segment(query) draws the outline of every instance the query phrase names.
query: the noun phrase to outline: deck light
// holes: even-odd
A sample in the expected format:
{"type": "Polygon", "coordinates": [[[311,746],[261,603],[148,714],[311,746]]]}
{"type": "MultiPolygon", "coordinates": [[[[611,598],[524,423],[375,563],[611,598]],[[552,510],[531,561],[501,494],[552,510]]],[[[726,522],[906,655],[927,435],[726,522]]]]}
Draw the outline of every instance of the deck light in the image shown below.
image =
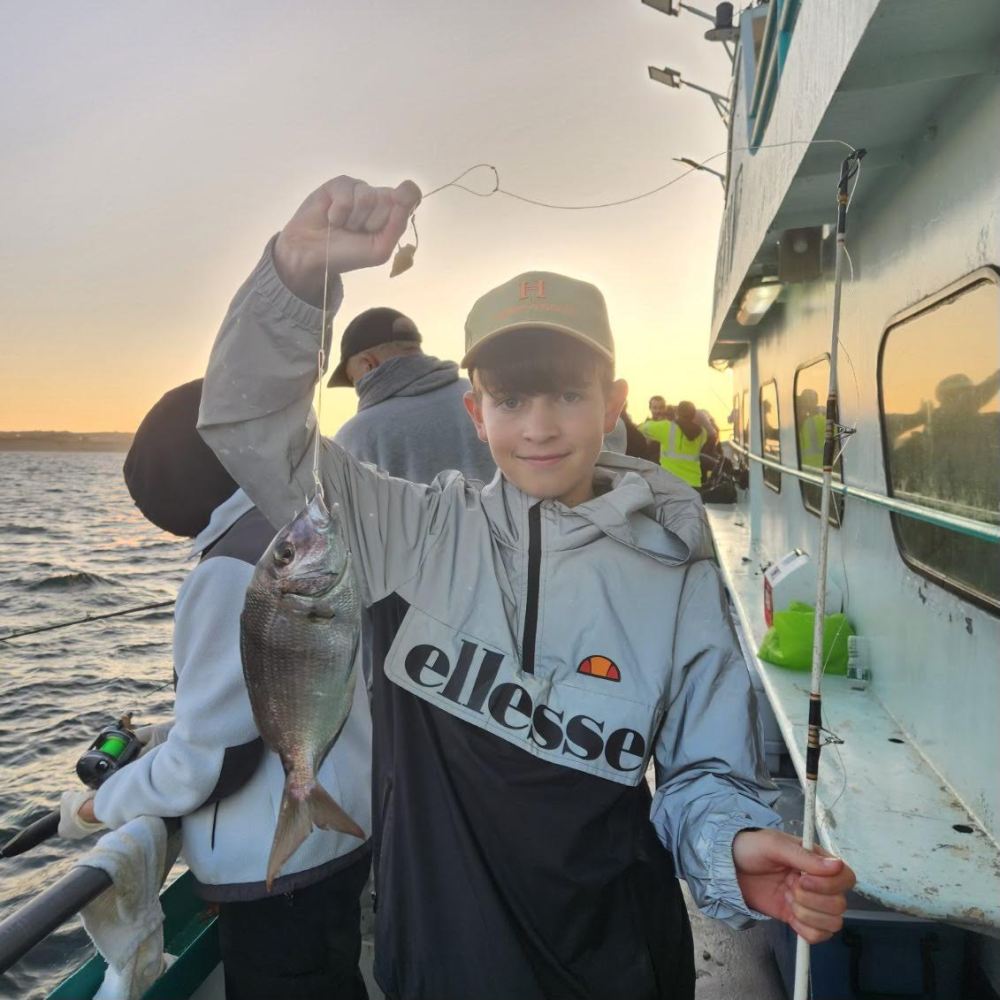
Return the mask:
{"type": "Polygon", "coordinates": [[[726,185],[726,179],[724,174],[716,170],[687,157],[673,157],[674,161],[688,166],[693,169],[711,174],[718,177],[725,191],[726,185]]]}
{"type": "Polygon", "coordinates": [[[684,10],[706,19],[714,22],[715,18],[711,15],[681,0],[642,0],[642,3],[670,16],[679,16],[681,11],[684,10]]]}
{"type": "Polygon", "coordinates": [[[724,124],[728,125],[729,102],[727,98],[720,94],[709,89],[682,79],[680,72],[668,67],[658,68],[650,65],[648,71],[650,79],[676,89],[687,87],[705,94],[710,98],[724,124]]]}
{"type": "Polygon", "coordinates": [[[743,326],[756,326],[779,296],[784,286],[779,282],[774,281],[749,288],[744,295],[736,318],[738,323],[743,326]]]}
{"type": "Polygon", "coordinates": [[[674,70],[667,67],[661,69],[649,65],[648,70],[650,79],[668,86],[678,89],[680,89],[682,83],[679,71],[674,70]]]}

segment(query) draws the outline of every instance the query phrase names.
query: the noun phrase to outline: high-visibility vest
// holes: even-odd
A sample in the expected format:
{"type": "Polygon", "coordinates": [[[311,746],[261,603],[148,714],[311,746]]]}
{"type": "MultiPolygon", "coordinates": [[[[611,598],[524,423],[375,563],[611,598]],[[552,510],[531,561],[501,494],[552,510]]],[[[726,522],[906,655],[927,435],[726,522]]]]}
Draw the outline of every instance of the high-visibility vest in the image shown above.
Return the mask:
{"type": "Polygon", "coordinates": [[[817,469],[822,469],[826,427],[825,416],[821,413],[814,413],[804,419],[799,429],[799,439],[801,466],[817,469]]]}
{"type": "Polygon", "coordinates": [[[707,434],[703,428],[694,440],[689,440],[675,422],[667,420],[658,421],[648,420],[640,428],[645,435],[660,444],[660,466],[674,474],[693,487],[700,487],[702,483],[700,453],[707,440],[707,434]]]}

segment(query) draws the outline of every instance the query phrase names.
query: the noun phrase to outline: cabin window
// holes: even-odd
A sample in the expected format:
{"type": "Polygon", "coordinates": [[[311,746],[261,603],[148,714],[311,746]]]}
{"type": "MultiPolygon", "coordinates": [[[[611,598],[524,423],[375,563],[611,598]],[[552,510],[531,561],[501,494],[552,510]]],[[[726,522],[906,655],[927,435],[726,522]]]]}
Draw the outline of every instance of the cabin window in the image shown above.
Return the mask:
{"type": "MultiPolygon", "coordinates": [[[[795,373],[794,392],[795,422],[799,469],[822,475],[823,455],[826,428],[825,409],[829,388],[830,363],[828,355],[799,368],[795,373]]],[[[800,481],[801,492],[805,508],[818,515],[821,510],[821,487],[812,483],[800,481]]],[[[841,494],[835,493],[831,496],[830,523],[839,526],[842,520],[844,499],[841,494]]],[[[833,481],[842,482],[842,458],[838,456],[833,469],[833,481]]]]}
{"type": "MultiPolygon", "coordinates": [[[[762,456],[779,464],[781,460],[780,447],[780,425],[776,382],[773,380],[761,386],[760,393],[760,417],[762,456]]],[[[764,483],[777,492],[781,489],[781,471],[766,465],[762,467],[764,483]]]]}
{"type": "MultiPolygon", "coordinates": [[[[1000,524],[1000,293],[995,273],[991,271],[941,294],[888,328],[883,339],[879,371],[882,425],[890,495],[927,508],[993,526],[1000,524]]],[[[894,513],[891,520],[903,559],[917,571],[995,611],[1000,611],[1000,546],[986,539],[894,513]]]]}

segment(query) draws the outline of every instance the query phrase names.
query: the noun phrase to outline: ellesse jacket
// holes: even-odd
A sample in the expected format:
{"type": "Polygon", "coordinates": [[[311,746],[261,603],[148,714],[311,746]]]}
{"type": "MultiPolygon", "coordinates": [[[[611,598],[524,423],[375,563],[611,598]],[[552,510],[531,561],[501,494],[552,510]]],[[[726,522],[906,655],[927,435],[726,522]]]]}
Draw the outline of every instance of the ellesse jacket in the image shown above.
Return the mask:
{"type": "MultiPolygon", "coordinates": [[[[674,874],[684,878],[703,911],[737,925],[756,917],[741,898],[732,860],[732,839],[744,827],[778,826],[749,677],[730,624],[700,501],[691,489],[651,464],[604,452],[595,472],[596,499],[570,509],[556,501],[536,501],[497,476],[487,487],[447,472],[428,486],[392,479],[323,442],[323,488],[342,505],[359,585],[378,622],[373,650],[374,812],[377,891],[376,978],[396,1000],[524,1000],[692,997],[693,971],[689,928],[674,874]],[[643,779],[651,760],[657,774],[652,802],[643,779]]],[[[320,313],[291,295],[274,272],[270,247],[230,308],[214,347],[205,380],[200,428],[220,459],[273,524],[289,521],[312,487],[313,393],[320,313]]]]}

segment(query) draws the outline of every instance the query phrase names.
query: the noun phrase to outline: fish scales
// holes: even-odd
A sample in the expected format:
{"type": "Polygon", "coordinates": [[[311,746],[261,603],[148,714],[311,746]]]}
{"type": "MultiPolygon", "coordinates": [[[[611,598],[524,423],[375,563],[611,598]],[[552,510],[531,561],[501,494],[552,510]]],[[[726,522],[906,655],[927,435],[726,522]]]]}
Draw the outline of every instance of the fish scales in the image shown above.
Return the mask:
{"type": "Polygon", "coordinates": [[[267,888],[315,825],[364,838],[364,833],[318,783],[315,775],[347,720],[353,702],[356,653],[360,629],[360,604],[338,508],[328,511],[319,495],[288,525],[280,530],[256,566],[241,615],[241,649],[244,673],[255,721],[266,744],[280,756],[286,780],[267,873],[267,888]]]}

